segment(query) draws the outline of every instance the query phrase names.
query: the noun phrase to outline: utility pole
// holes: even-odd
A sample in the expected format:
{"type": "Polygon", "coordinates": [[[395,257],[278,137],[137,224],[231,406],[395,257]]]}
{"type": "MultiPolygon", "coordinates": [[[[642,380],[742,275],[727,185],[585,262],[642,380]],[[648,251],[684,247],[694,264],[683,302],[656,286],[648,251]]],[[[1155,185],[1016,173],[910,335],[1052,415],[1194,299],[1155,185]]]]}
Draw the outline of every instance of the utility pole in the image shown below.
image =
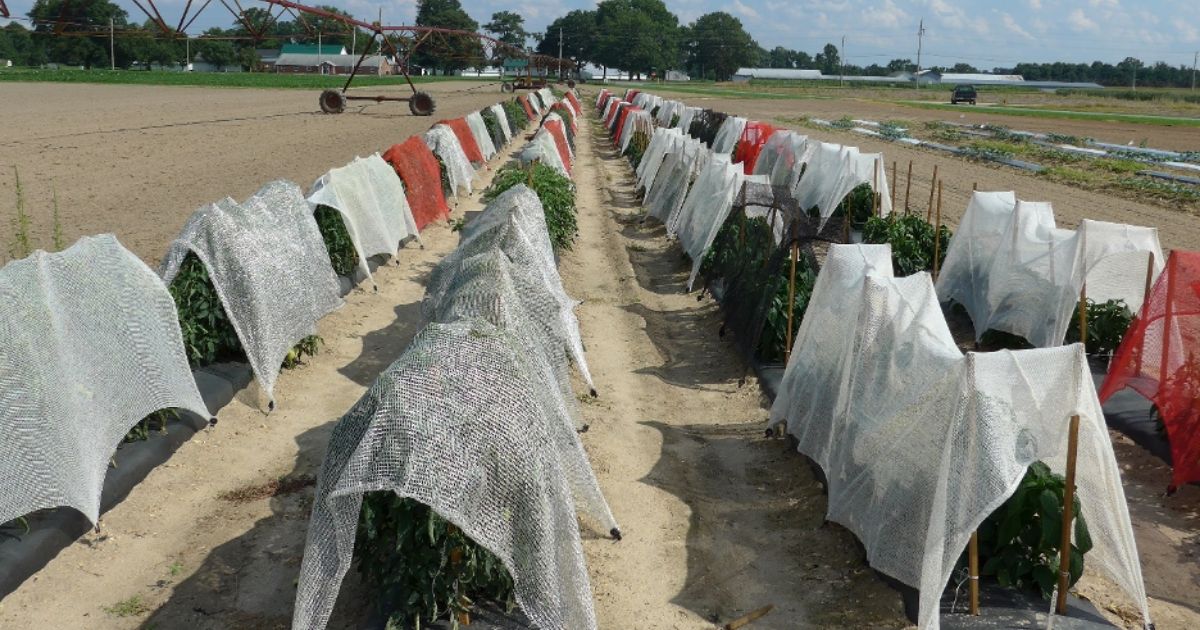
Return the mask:
{"type": "Polygon", "coordinates": [[[841,39],[841,47],[839,50],[839,62],[840,60],[839,68],[840,72],[839,83],[840,86],[844,87],[845,52],[845,35],[843,35],[841,39]]]}
{"type": "Polygon", "coordinates": [[[917,89],[920,89],[921,55],[922,53],[923,37],[925,30],[923,26],[923,18],[920,22],[918,33],[918,44],[917,61],[916,74],[914,80],[915,80],[917,89]]]}
{"type": "Polygon", "coordinates": [[[1200,58],[1200,51],[1197,51],[1194,56],[1193,68],[1191,89],[1194,91],[1196,88],[1197,62],[1200,58]]]}
{"type": "Polygon", "coordinates": [[[563,77],[563,32],[560,26],[559,33],[559,52],[558,57],[559,61],[558,65],[559,69],[560,81],[563,77]]]}
{"type": "Polygon", "coordinates": [[[185,60],[184,65],[185,71],[191,71],[190,42],[190,38],[185,34],[185,60]]]}
{"type": "Polygon", "coordinates": [[[322,40],[320,28],[317,29],[318,41],[317,66],[318,74],[324,74],[324,70],[321,64],[322,40]]]}
{"type": "Polygon", "coordinates": [[[110,70],[115,70],[115,54],[114,31],[114,21],[112,17],[110,17],[110,70]]]}

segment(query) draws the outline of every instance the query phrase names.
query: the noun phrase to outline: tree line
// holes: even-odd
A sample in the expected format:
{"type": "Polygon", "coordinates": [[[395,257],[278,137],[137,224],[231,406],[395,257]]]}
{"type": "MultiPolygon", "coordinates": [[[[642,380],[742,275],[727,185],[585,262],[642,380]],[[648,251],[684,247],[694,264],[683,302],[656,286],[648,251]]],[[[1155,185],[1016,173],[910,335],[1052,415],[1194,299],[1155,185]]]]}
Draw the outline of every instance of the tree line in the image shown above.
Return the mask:
{"type": "MultiPolygon", "coordinates": [[[[739,67],[814,69],[827,75],[876,76],[916,71],[916,64],[906,57],[864,66],[846,63],[832,42],[812,54],[779,46],[768,50],[756,43],[736,17],[721,11],[706,14],[685,25],[659,0],[603,0],[590,10],[573,10],[554,20],[540,33],[526,30],[523,16],[511,11],[497,11],[482,26],[463,9],[459,0],[417,0],[416,24],[485,33],[511,46],[570,59],[579,71],[587,64],[629,72],[636,77],[662,76],[669,70],[682,70],[694,78],[728,81],[739,67]]],[[[266,9],[250,8],[229,28],[210,28],[189,49],[181,37],[164,37],[154,22],[131,23],[126,12],[108,0],[87,3],[86,12],[73,18],[94,35],[75,37],[52,36],[53,24],[65,0],[37,0],[28,14],[33,30],[14,22],[0,29],[0,59],[9,59],[17,66],[37,66],[48,63],[88,67],[160,67],[194,61],[198,54],[217,67],[238,66],[251,70],[259,63],[254,48],[277,49],[287,41],[315,42],[318,31],[324,43],[345,46],[350,53],[359,54],[371,45],[371,37],[335,20],[306,14],[302,20],[271,20],[266,9]],[[260,42],[251,42],[246,24],[267,26],[260,42]],[[108,38],[109,19],[121,36],[115,38],[111,61],[108,38]]],[[[1187,87],[1192,83],[1192,68],[1157,62],[1149,66],[1131,56],[1119,63],[1020,63],[1011,68],[992,68],[995,74],[1022,74],[1026,80],[1090,81],[1109,86],[1187,87]]],[[[504,54],[485,55],[482,43],[474,37],[448,37],[420,45],[411,57],[414,65],[445,73],[502,63],[504,54]]],[[[946,72],[980,72],[967,63],[925,68],[946,72]]],[[[403,51],[412,43],[402,37],[390,36],[396,48],[403,51]]],[[[322,6],[327,12],[348,15],[335,7],[322,6]]]]}

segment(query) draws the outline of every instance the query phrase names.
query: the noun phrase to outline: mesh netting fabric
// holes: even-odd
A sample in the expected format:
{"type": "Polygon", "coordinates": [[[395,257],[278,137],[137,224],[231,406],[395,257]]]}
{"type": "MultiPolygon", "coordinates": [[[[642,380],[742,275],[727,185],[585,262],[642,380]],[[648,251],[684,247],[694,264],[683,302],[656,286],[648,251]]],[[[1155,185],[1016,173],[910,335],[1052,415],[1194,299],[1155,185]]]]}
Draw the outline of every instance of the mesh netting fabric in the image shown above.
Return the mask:
{"type": "Polygon", "coordinates": [[[1170,443],[1173,468],[1169,491],[1173,492],[1180,485],[1200,481],[1200,357],[1196,356],[1194,348],[1200,347],[1200,254],[1175,250],[1170,254],[1166,266],[1117,350],[1099,397],[1104,401],[1125,387],[1131,388],[1152,402],[1158,409],[1170,443]]]}
{"type": "Polygon", "coordinates": [[[480,112],[476,111],[468,114],[465,119],[472,135],[482,155],[484,161],[489,160],[496,154],[497,150],[488,131],[487,127],[480,112]]]}
{"type": "Polygon", "coordinates": [[[655,120],[657,126],[662,127],[669,127],[674,116],[681,114],[685,106],[679,101],[669,100],[663,102],[659,107],[655,120]]]}
{"type": "Polygon", "coordinates": [[[543,124],[544,129],[550,134],[554,142],[561,161],[569,176],[572,164],[572,153],[567,138],[567,133],[562,119],[556,114],[551,114],[546,119],[543,124]]]}
{"type": "MultiPolygon", "coordinates": [[[[451,194],[456,197],[460,193],[468,195],[472,192],[473,179],[475,171],[468,157],[464,152],[454,131],[447,125],[439,123],[424,133],[422,137],[427,146],[440,158],[445,168],[450,184],[451,194]]],[[[440,182],[440,176],[434,180],[440,182]]]]}
{"type": "Polygon", "coordinates": [[[692,288],[704,257],[732,208],[733,201],[745,178],[740,167],[731,163],[729,155],[714,153],[704,169],[697,175],[695,185],[688,191],[687,196],[678,213],[668,218],[667,225],[668,232],[676,235],[682,247],[692,260],[692,267],[687,286],[689,292],[692,288]]]}
{"type": "Polygon", "coordinates": [[[651,186],[648,190],[643,204],[649,216],[654,217],[667,226],[668,235],[674,235],[671,217],[677,215],[686,198],[693,180],[706,164],[712,154],[698,139],[688,137],[677,150],[666,155],[651,186]]]}
{"type": "Polygon", "coordinates": [[[834,245],[820,275],[771,416],[773,422],[786,422],[803,452],[823,467],[828,481],[828,519],[844,525],[858,536],[873,567],[920,590],[919,628],[937,629],[940,596],[972,532],[1016,490],[1029,465],[1040,460],[1060,475],[1065,470],[1069,417],[1080,416],[1077,484],[1082,513],[1094,543],[1087,562],[1110,575],[1149,619],[1137,552],[1116,461],[1081,346],[962,356],[943,318],[931,280],[925,272],[897,279],[886,269],[879,275],[859,275],[884,262],[873,252],[834,245]]]}
{"type": "Polygon", "coordinates": [[[620,126],[620,131],[617,137],[617,146],[622,154],[627,150],[632,140],[635,133],[640,130],[646,132],[653,129],[653,123],[648,111],[640,109],[631,109],[624,118],[620,126]]]}
{"type": "Polygon", "coordinates": [[[628,102],[622,101],[613,101],[609,106],[605,114],[604,124],[609,130],[611,137],[617,119],[620,115],[621,111],[631,106],[628,102]]]}
{"type": "Polygon", "coordinates": [[[747,123],[747,119],[735,116],[728,116],[723,121],[717,131],[712,143],[712,151],[717,154],[730,155],[733,151],[738,141],[741,137],[744,129],[747,123]]]}
{"type": "Polygon", "coordinates": [[[785,186],[794,191],[811,156],[810,147],[818,143],[808,141],[806,136],[784,129],[778,129],[770,136],[763,147],[754,166],[753,174],[767,174],[773,186],[785,186]]]}
{"type": "Polygon", "coordinates": [[[270,182],[240,205],[229,198],[194,211],[178,237],[170,244],[159,274],[169,286],[187,255],[194,254],[205,267],[265,396],[274,404],[273,388],[283,361],[292,347],[302,339],[317,332],[317,321],[342,305],[337,278],[311,209],[297,184],[284,181],[270,182]]]}
{"type": "Polygon", "coordinates": [[[112,235],[86,237],[60,253],[38,251],[28,258],[12,261],[0,269],[0,371],[0,511],[0,524],[37,510],[65,506],[77,509],[93,523],[98,521],[104,478],[114,451],[132,427],[157,409],[183,408],[204,418],[211,417],[198,391],[188,365],[174,301],[160,278],[112,235]]]}
{"type": "Polygon", "coordinates": [[[688,134],[693,121],[696,115],[702,111],[701,108],[695,107],[684,107],[681,111],[679,121],[675,127],[688,134]]]}
{"type": "Polygon", "coordinates": [[[611,139],[614,145],[619,141],[620,133],[623,123],[628,113],[635,108],[629,103],[620,103],[614,111],[613,117],[608,127],[611,139]]]}
{"type": "Polygon", "coordinates": [[[580,101],[574,91],[567,91],[565,97],[574,111],[576,117],[578,117],[582,112],[580,101]]]}
{"type": "Polygon", "coordinates": [[[342,579],[351,565],[363,493],[385,490],[427,505],[501,560],[514,580],[515,597],[523,612],[540,628],[596,628],[590,585],[581,548],[574,500],[554,436],[556,387],[540,381],[516,337],[478,319],[445,324],[431,322],[333,429],[318,482],[294,608],[293,628],[324,629],[333,608],[342,579]]]}
{"type": "Polygon", "coordinates": [[[483,165],[485,158],[483,152],[476,140],[473,130],[465,118],[456,118],[439,121],[436,125],[444,125],[450,128],[453,132],[463,153],[471,164],[475,166],[483,165]]]}
{"type": "Polygon", "coordinates": [[[496,197],[483,212],[464,227],[459,247],[448,255],[434,271],[427,282],[426,299],[436,302],[450,289],[453,276],[451,272],[461,260],[499,247],[516,266],[513,276],[524,292],[553,295],[556,303],[553,313],[532,303],[526,305],[542,324],[545,333],[554,339],[561,351],[572,358],[583,380],[594,391],[595,387],[587,364],[578,322],[573,310],[580,303],[568,295],[558,274],[542,205],[536,194],[522,183],[496,197]]]}
{"type": "Polygon", "coordinates": [[[647,190],[651,187],[666,155],[681,144],[685,136],[678,130],[659,127],[654,130],[643,156],[635,170],[637,178],[637,188],[647,190]]]}
{"type": "Polygon", "coordinates": [[[611,91],[606,88],[600,91],[594,104],[597,110],[601,109],[606,102],[612,95],[611,91]]]}
{"type": "Polygon", "coordinates": [[[764,145],[775,131],[775,127],[769,124],[758,121],[748,121],[745,126],[734,150],[733,161],[742,164],[744,173],[750,175],[755,173],[755,166],[764,145]]]}
{"type": "Polygon", "coordinates": [[[505,146],[513,140],[513,134],[507,116],[502,105],[497,103],[488,108],[495,116],[499,124],[503,137],[505,146]]]}
{"type": "Polygon", "coordinates": [[[537,119],[537,113],[530,100],[525,94],[516,96],[519,103],[525,111],[528,118],[532,121],[537,119]]]}
{"type": "Polygon", "coordinates": [[[440,169],[433,153],[421,137],[412,136],[403,143],[395,145],[385,152],[382,157],[390,164],[403,183],[417,229],[420,230],[432,222],[443,220],[449,217],[449,209],[441,183],[440,169]]]}
{"type": "Polygon", "coordinates": [[[549,166],[566,177],[570,176],[567,165],[563,163],[562,156],[552,133],[543,126],[534,135],[531,141],[523,148],[517,157],[521,163],[528,164],[537,161],[549,166]]]}
{"type": "MultiPolygon", "coordinates": [[[[944,302],[953,301],[963,306],[974,322],[986,323],[988,313],[987,296],[987,283],[992,264],[1013,213],[1016,203],[1015,193],[1010,191],[998,192],[986,192],[976,191],[972,195],[958,228],[952,237],[936,283],[939,299],[944,302]]],[[[977,331],[977,337],[981,335],[983,331],[977,331]]]]}
{"type": "Polygon", "coordinates": [[[371,256],[379,254],[395,256],[402,241],[411,236],[420,237],[401,182],[392,168],[377,154],[364,158],[357,158],[346,166],[332,169],[316,181],[310,191],[308,199],[314,208],[320,204],[339,211],[359,257],[359,267],[363,274],[374,283],[367,260],[371,256]]]}
{"type": "Polygon", "coordinates": [[[812,149],[813,155],[804,174],[799,180],[797,188],[797,198],[804,209],[818,207],[823,221],[828,220],[841,202],[853,189],[862,184],[869,184],[875,192],[880,194],[880,217],[891,214],[891,203],[882,154],[863,154],[855,147],[821,143],[812,149]]]}

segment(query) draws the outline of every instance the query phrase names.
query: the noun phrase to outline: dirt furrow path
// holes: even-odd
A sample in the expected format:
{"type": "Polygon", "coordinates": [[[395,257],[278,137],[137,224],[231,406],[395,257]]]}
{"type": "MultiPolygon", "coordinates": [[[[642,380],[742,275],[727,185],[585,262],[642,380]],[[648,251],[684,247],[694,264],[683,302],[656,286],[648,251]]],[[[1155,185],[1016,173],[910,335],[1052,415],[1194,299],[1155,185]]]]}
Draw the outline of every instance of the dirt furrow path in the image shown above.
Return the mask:
{"type": "Polygon", "coordinates": [[[682,293],[687,274],[677,247],[667,244],[660,227],[640,226],[641,211],[632,194],[630,171],[597,129],[582,129],[577,139],[580,238],[560,267],[568,292],[584,301],[578,312],[599,399],[584,402],[584,414],[592,429],[583,437],[603,488],[626,538],[618,544],[602,538],[584,539],[601,628],[710,628],[772,603],[776,610],[754,624],[755,629],[811,627],[905,627],[899,596],[873,575],[852,535],[838,526],[822,525],[826,506],[820,486],[785,442],[762,437],[767,410],[754,378],[739,388],[744,366],[729,343],[717,338],[721,317],[713,302],[682,293]]]}

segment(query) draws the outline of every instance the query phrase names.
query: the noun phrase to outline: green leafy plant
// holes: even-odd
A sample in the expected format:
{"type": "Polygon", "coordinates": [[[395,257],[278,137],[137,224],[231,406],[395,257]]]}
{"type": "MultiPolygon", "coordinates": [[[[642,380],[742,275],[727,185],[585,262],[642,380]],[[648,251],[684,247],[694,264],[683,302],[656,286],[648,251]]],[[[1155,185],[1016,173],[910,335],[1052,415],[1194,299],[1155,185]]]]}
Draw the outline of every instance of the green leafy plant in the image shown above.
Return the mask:
{"type": "MultiPolygon", "coordinates": [[[[1065,481],[1063,477],[1053,473],[1043,462],[1035,462],[1030,466],[1015,493],[979,526],[980,575],[994,576],[1001,585],[1040,592],[1044,598],[1049,598],[1057,583],[1059,568],[1065,481]]],[[[1075,541],[1070,548],[1069,584],[1073,585],[1083,573],[1085,555],[1093,546],[1077,495],[1073,503],[1073,525],[1075,541]]]]}
{"type": "Polygon", "coordinates": [[[134,595],[129,598],[120,601],[113,605],[104,607],[104,611],[110,615],[120,618],[139,616],[150,611],[151,607],[144,601],[141,595],[134,595]]]}
{"type": "Polygon", "coordinates": [[[513,98],[501,104],[508,118],[510,124],[510,128],[515,132],[523,129],[528,126],[530,120],[524,108],[517,98],[513,98]]]}
{"type": "Polygon", "coordinates": [[[165,408],[156,411],[144,418],[131,428],[122,441],[127,443],[131,442],[142,441],[149,439],[151,431],[157,431],[161,433],[166,433],[166,428],[168,420],[176,419],[180,418],[178,409],[172,408],[165,408]]]}
{"type": "Polygon", "coordinates": [[[626,149],[625,154],[629,159],[633,168],[637,168],[643,157],[650,141],[649,135],[643,131],[639,130],[634,132],[626,149]]]}
{"type": "Polygon", "coordinates": [[[893,141],[908,137],[908,130],[912,124],[905,121],[892,120],[882,122],[879,129],[880,136],[893,141]]]}
{"type": "Polygon", "coordinates": [[[680,120],[680,114],[673,114],[669,124],[669,128],[675,128],[678,124],[680,120]]]}
{"type": "Polygon", "coordinates": [[[340,212],[325,205],[319,205],[314,212],[314,216],[327,249],[334,271],[340,276],[352,276],[359,263],[359,256],[340,212]]]}
{"type": "Polygon", "coordinates": [[[59,205],[56,190],[53,186],[51,190],[52,198],[52,243],[55,250],[60,251],[65,248],[66,244],[62,229],[59,205]]]}
{"type": "Polygon", "coordinates": [[[836,129],[847,130],[852,128],[856,125],[851,118],[847,115],[835,120],[831,121],[831,126],[836,129]]]}
{"type": "Polygon", "coordinates": [[[439,168],[440,180],[444,196],[448,199],[453,196],[454,192],[451,185],[447,168],[440,155],[434,153],[434,156],[439,168]]]}
{"type": "Polygon", "coordinates": [[[304,338],[292,348],[286,356],[282,364],[283,369],[291,369],[300,365],[304,356],[315,356],[319,351],[320,346],[324,343],[322,338],[317,335],[311,335],[304,338]]]}
{"type": "Polygon", "coordinates": [[[423,622],[432,622],[448,617],[453,628],[466,621],[476,601],[496,601],[510,611],[515,605],[514,582],[501,561],[427,506],[411,499],[401,498],[391,492],[372,492],[364,496],[356,538],[355,557],[364,582],[387,619],[388,627],[420,628],[423,622]]]}
{"type": "MultiPolygon", "coordinates": [[[[863,231],[863,243],[882,244],[887,243],[891,245],[894,271],[899,276],[906,276],[922,271],[932,271],[935,245],[935,231],[932,225],[916,214],[894,213],[886,217],[872,217],[866,221],[863,231]]],[[[939,249],[939,267],[944,260],[951,236],[950,230],[942,225],[937,231],[937,238],[940,242],[939,249]]]]}
{"type": "Polygon", "coordinates": [[[479,111],[488,133],[495,147],[499,149],[504,146],[505,142],[503,130],[498,117],[494,111],[490,108],[485,108],[479,111]]]}
{"type": "Polygon", "coordinates": [[[12,226],[13,230],[13,241],[10,245],[9,254],[13,260],[24,258],[30,255],[33,249],[30,234],[30,218],[26,210],[24,194],[19,175],[18,169],[14,164],[13,168],[16,205],[12,226]]]}
{"type": "MultiPolygon", "coordinates": [[[[1087,298],[1086,302],[1087,334],[1086,348],[1089,353],[1098,354],[1110,354],[1116,350],[1132,322],[1134,314],[1123,300],[1117,299],[1099,303],[1087,298]]],[[[1067,344],[1080,341],[1079,318],[1079,307],[1076,303],[1069,325],[1066,337],[1067,344]]]]}
{"type": "Polygon", "coordinates": [[[526,184],[537,194],[542,204],[551,241],[556,251],[569,250],[577,232],[574,183],[551,167],[538,163],[527,168],[523,168],[514,164],[507,165],[497,173],[491,185],[483,194],[483,199],[488,202],[517,184],[526,184]]]}
{"type": "Polygon", "coordinates": [[[245,356],[235,330],[209,277],[207,268],[194,254],[188,253],[169,288],[176,305],[185,348],[189,362],[194,368],[226,360],[244,360],[245,356]]]}
{"type": "Polygon", "coordinates": [[[855,226],[863,226],[874,213],[874,192],[869,184],[863,183],[851,190],[834,211],[831,216],[845,216],[848,211],[855,226]]]}

